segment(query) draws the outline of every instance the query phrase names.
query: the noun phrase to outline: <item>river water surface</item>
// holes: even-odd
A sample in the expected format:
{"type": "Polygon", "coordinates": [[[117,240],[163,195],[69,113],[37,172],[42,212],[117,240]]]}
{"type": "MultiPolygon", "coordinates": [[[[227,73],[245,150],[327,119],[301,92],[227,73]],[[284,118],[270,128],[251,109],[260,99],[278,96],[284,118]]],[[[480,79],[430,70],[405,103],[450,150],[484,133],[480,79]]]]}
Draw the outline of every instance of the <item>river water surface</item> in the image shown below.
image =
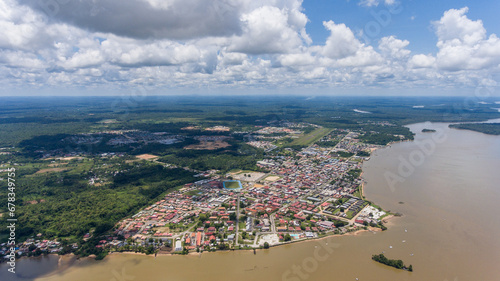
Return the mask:
{"type": "Polygon", "coordinates": [[[109,281],[136,280],[208,280],[212,281],[235,280],[353,280],[435,280],[444,281],[485,280],[500,281],[500,209],[500,136],[492,136],[470,131],[450,129],[443,123],[421,123],[408,126],[416,133],[415,141],[399,143],[374,152],[370,160],[364,163],[365,196],[387,210],[403,213],[402,217],[391,219],[387,231],[374,233],[365,232],[355,236],[345,236],[305,242],[259,251],[254,255],[253,251],[222,252],[188,256],[165,256],[151,257],[128,254],[111,255],[99,262],[86,259],[71,262],[71,266],[57,270],[57,256],[40,259],[22,259],[17,263],[18,278],[7,272],[6,264],[1,265],[0,280],[104,280],[109,281]],[[371,256],[383,252],[388,258],[401,259],[408,265],[412,264],[414,269],[412,273],[379,264],[371,260],[371,256]],[[422,128],[435,129],[436,133],[421,133],[422,128]]]}

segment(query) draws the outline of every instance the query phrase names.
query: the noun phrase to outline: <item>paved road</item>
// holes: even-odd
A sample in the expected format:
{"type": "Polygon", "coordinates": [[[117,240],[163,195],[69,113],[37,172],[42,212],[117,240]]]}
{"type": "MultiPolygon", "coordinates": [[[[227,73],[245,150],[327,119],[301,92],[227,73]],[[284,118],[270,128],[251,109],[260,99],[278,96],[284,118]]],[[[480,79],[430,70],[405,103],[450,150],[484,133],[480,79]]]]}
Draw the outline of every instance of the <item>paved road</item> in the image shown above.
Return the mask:
{"type": "Polygon", "coordinates": [[[240,194],[238,193],[237,199],[237,203],[236,220],[236,231],[235,242],[235,246],[238,246],[239,229],[239,225],[240,207],[240,194]]]}

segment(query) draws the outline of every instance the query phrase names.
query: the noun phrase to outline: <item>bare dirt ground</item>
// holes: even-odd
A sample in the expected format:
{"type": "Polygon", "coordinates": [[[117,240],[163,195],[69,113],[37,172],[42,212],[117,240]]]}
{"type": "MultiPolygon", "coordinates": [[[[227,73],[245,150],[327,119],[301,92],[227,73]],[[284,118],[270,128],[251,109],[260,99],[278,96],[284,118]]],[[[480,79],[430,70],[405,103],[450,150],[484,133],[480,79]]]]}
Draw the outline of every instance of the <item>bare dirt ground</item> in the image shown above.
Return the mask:
{"type": "Polygon", "coordinates": [[[191,145],[184,147],[184,149],[203,150],[214,150],[222,148],[225,148],[231,145],[224,141],[201,141],[199,144],[195,145],[191,145]]]}
{"type": "Polygon", "coordinates": [[[73,160],[74,159],[83,159],[83,157],[79,157],[75,156],[76,157],[67,157],[57,158],[58,160],[69,161],[73,160]]]}
{"type": "Polygon", "coordinates": [[[265,173],[257,172],[241,172],[234,175],[233,174],[233,179],[234,179],[242,181],[247,181],[254,182],[265,175],[265,173]]]}
{"type": "Polygon", "coordinates": [[[267,177],[263,180],[273,182],[281,178],[278,176],[269,176],[267,177]]]}
{"type": "Polygon", "coordinates": [[[136,158],[143,160],[150,160],[160,157],[155,155],[149,154],[143,154],[141,155],[137,155],[136,158]]]}

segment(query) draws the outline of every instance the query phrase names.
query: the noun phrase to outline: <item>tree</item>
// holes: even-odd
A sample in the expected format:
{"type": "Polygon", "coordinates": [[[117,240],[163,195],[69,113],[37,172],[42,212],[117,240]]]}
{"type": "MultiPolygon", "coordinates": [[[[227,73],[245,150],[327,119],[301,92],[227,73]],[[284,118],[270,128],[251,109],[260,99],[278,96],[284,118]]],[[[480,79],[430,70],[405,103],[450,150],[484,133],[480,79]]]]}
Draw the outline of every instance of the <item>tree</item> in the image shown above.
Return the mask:
{"type": "Polygon", "coordinates": [[[154,246],[151,245],[146,248],[146,253],[145,251],[146,255],[148,255],[153,254],[155,251],[154,246]]]}
{"type": "Polygon", "coordinates": [[[270,243],[266,242],[264,244],[264,249],[269,249],[269,244],[270,243]]]}
{"type": "MultiPolygon", "coordinates": [[[[397,260],[389,259],[382,254],[379,255],[374,255],[373,254],[372,259],[383,264],[394,267],[400,269],[406,269],[402,260],[397,260]]],[[[413,270],[412,267],[411,270],[413,270]]],[[[408,269],[409,271],[409,268],[408,269]]]]}
{"type": "Polygon", "coordinates": [[[410,266],[409,264],[408,271],[413,272],[413,268],[411,264],[410,266]]]}
{"type": "Polygon", "coordinates": [[[226,244],[221,242],[218,246],[219,250],[225,250],[229,248],[230,247],[226,244]]]}
{"type": "Polygon", "coordinates": [[[338,220],[334,220],[334,223],[335,227],[339,228],[340,227],[346,226],[348,223],[343,221],[338,220]]]}
{"type": "Polygon", "coordinates": [[[284,240],[285,242],[290,241],[291,241],[291,237],[290,234],[287,233],[284,238],[284,240]]]}
{"type": "Polygon", "coordinates": [[[237,217],[235,212],[229,214],[229,219],[232,221],[236,221],[237,217]]]}

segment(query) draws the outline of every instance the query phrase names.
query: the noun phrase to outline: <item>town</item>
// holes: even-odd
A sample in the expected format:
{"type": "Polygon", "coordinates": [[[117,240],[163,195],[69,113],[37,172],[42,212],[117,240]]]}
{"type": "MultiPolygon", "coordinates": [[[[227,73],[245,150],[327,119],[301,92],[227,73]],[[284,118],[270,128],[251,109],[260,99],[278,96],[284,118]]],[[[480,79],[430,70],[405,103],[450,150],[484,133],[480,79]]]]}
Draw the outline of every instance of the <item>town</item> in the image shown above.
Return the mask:
{"type": "MultiPolygon", "coordinates": [[[[92,231],[83,236],[84,241],[98,239],[96,247],[109,252],[142,252],[148,254],[183,254],[207,251],[267,248],[283,244],[364,230],[377,231],[386,229],[382,220],[390,214],[365,199],[362,193],[363,180],[361,176],[362,162],[369,159],[370,152],[383,146],[361,142],[359,138],[364,132],[345,130],[326,130],[318,125],[306,124],[312,131],[308,137],[317,137],[315,132],[320,132],[319,139],[311,141],[309,145],[297,150],[286,148],[277,153],[273,150],[285,142],[293,143],[301,140],[299,130],[307,126],[303,124],[288,123],[280,127],[259,127],[253,132],[234,132],[246,134],[247,144],[265,150],[265,158],[255,163],[259,171],[235,170],[221,174],[218,170],[199,171],[184,167],[183,169],[195,172],[199,180],[187,184],[166,194],[162,199],[117,223],[111,232],[95,237],[92,231]]],[[[17,245],[16,250],[17,255],[38,255],[42,253],[70,253],[80,246],[76,243],[69,244],[64,240],[43,239],[40,234],[17,245]]],[[[225,141],[229,136],[201,136],[196,138],[203,141],[203,145],[189,145],[183,149],[213,149],[225,141]]],[[[168,168],[183,168],[169,163],[162,163],[153,155],[137,155],[138,160],[159,163],[168,168]]],[[[89,179],[89,185],[106,184],[100,177],[94,176],[89,179]]],[[[123,153],[102,153],[101,157],[124,157],[123,153]]],[[[9,252],[5,245],[1,245],[0,254],[5,255],[9,252]]],[[[130,132],[119,133],[131,136],[130,132]]],[[[115,177],[120,171],[112,173],[115,177]]]]}
{"type": "Polygon", "coordinates": [[[360,151],[370,151],[380,146],[363,144],[358,142],[356,133],[349,132],[334,147],[323,147],[316,144],[303,149],[294,156],[278,156],[266,158],[256,164],[267,172],[239,171],[228,173],[222,177],[214,173],[206,174],[207,178],[193,183],[187,184],[179,190],[169,193],[161,200],[119,223],[114,232],[114,236],[102,241],[102,247],[108,247],[117,250],[125,246],[136,245],[145,246],[150,244],[161,245],[169,252],[186,253],[190,251],[211,251],[226,249],[239,249],[266,248],[280,244],[337,234],[341,234],[371,227],[383,228],[382,219],[389,214],[362,199],[361,188],[363,181],[360,176],[362,161],[368,158],[358,156],[342,157],[338,154],[347,153],[354,154],[360,151]],[[225,186],[224,182],[240,182],[235,188],[225,186]],[[123,240],[115,239],[122,236],[123,240]]]}

